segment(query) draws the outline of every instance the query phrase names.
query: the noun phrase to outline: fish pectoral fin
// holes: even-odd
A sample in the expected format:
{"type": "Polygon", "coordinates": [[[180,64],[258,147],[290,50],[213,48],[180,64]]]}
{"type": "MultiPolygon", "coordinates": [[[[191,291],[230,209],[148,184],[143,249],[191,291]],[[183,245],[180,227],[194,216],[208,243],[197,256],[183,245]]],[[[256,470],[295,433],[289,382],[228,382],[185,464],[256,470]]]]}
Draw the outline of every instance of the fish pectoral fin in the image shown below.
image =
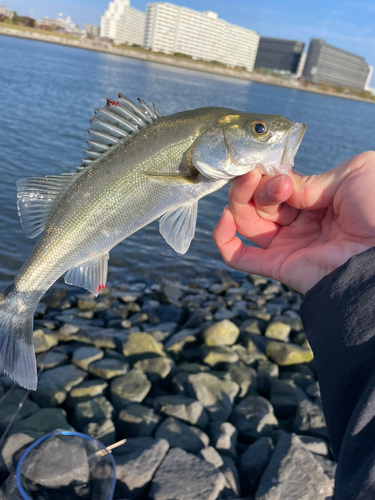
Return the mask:
{"type": "Polygon", "coordinates": [[[194,201],[192,202],[188,202],[170,211],[163,215],[159,222],[159,230],[161,234],[172,248],[177,252],[181,254],[185,254],[189,248],[191,242],[194,236],[195,232],[197,216],[198,201],[194,201]]]}
{"type": "Polygon", "coordinates": [[[107,278],[109,254],[105,254],[95,259],[87,261],[69,270],[66,274],[64,279],[67,284],[84,288],[88,290],[96,296],[98,295],[99,291],[105,287],[107,278]]]}

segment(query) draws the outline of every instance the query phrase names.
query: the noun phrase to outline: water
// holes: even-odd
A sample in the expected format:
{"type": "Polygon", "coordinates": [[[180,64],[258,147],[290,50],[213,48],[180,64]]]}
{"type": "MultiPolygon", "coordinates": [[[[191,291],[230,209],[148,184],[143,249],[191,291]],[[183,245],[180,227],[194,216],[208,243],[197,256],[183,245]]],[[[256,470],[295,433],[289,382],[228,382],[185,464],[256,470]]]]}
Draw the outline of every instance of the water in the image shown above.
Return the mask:
{"type": "MultiPolygon", "coordinates": [[[[26,40],[0,36],[0,97],[1,101],[0,140],[0,287],[5,286],[14,276],[34,245],[34,241],[25,237],[18,218],[16,206],[16,181],[23,177],[53,175],[74,171],[83,155],[89,122],[95,108],[105,104],[105,97],[116,98],[119,91],[134,99],[139,96],[149,102],[155,102],[163,115],[203,106],[222,106],[253,112],[282,114],[296,121],[307,123],[307,132],[296,158],[296,169],[304,173],[319,173],[362,151],[374,148],[375,106],[371,104],[325,96],[279,87],[233,79],[110,55],[26,40]]],[[[187,254],[181,257],[173,251],[159,234],[157,221],[132,236],[111,251],[110,263],[119,275],[138,274],[160,274],[177,272],[187,275],[199,274],[223,266],[220,256],[212,240],[211,233],[227,201],[227,193],[224,189],[200,201],[196,236],[187,254]]]]}

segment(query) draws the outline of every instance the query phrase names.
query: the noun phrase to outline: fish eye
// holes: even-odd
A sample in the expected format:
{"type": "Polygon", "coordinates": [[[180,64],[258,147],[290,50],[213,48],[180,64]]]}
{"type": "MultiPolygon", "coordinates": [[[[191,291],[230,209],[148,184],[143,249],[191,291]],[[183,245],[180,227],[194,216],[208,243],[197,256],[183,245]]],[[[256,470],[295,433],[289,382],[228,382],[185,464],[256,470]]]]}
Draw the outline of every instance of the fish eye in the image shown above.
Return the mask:
{"type": "Polygon", "coordinates": [[[269,130],[268,124],[263,121],[255,120],[250,123],[250,128],[253,134],[254,135],[260,138],[264,138],[268,136],[269,130]]]}

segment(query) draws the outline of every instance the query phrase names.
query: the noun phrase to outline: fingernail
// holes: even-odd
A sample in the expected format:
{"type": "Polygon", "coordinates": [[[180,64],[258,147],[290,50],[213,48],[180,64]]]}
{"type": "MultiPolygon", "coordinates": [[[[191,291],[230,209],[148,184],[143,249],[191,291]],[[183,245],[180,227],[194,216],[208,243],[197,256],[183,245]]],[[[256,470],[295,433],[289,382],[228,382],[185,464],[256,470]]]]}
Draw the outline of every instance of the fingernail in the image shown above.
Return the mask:
{"type": "Polygon", "coordinates": [[[268,192],[272,195],[274,195],[279,194],[285,181],[285,174],[274,177],[267,182],[266,188],[268,192]]]}

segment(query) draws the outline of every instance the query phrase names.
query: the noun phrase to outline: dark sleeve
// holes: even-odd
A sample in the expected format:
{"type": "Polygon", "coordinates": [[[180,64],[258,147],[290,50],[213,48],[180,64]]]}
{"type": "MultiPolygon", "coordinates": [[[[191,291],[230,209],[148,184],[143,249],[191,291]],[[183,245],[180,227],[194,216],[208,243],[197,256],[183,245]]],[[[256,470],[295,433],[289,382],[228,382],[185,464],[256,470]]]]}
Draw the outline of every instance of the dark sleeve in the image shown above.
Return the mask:
{"type": "Polygon", "coordinates": [[[375,248],[371,248],[364,253],[354,256],[342,266],[325,277],[306,294],[301,306],[301,315],[307,336],[314,353],[317,372],[321,390],[321,396],[332,448],[338,463],[336,477],[335,500],[366,500],[375,499],[375,248]]]}

